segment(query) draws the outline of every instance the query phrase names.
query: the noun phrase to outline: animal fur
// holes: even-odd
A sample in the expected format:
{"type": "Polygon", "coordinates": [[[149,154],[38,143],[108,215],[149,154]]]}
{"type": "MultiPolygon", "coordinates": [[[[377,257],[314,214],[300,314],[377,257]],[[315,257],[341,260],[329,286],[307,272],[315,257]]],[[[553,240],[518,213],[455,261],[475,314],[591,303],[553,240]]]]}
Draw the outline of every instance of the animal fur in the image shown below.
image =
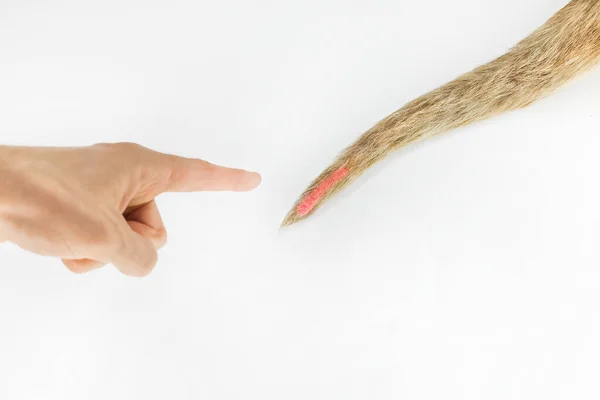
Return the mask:
{"type": "Polygon", "coordinates": [[[452,81],[409,103],[379,122],[364,134],[353,144],[344,150],[338,158],[310,184],[283,221],[282,226],[290,225],[310,216],[329,199],[357,178],[367,169],[394,151],[415,141],[500,114],[508,111],[526,107],[569,81],[598,62],[600,54],[600,0],[572,0],[542,26],[516,45],[506,54],[452,81]],[[348,173],[334,184],[328,186],[328,191],[315,201],[314,191],[319,191],[319,185],[340,169],[347,169],[348,173]],[[313,195],[310,210],[303,209],[303,200],[313,195]]]}

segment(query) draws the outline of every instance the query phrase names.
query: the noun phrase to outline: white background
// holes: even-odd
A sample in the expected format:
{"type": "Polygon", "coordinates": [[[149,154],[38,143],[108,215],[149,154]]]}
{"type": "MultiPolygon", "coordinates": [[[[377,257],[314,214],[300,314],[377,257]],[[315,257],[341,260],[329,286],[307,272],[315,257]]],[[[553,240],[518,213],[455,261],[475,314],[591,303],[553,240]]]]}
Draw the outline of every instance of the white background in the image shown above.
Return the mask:
{"type": "Polygon", "coordinates": [[[213,193],[161,196],[159,202],[170,236],[154,273],[142,281],[121,276],[112,267],[83,276],[72,275],[58,261],[34,256],[8,244],[0,247],[0,398],[5,400],[204,399],[595,399],[599,398],[600,347],[600,69],[590,73],[537,105],[417,144],[388,158],[304,224],[279,232],[277,226],[295,199],[336,154],[374,123],[408,101],[505,52],[568,2],[564,0],[344,1],[329,0],[181,1],[51,1],[0,0],[0,141],[5,144],[82,145],[110,141],[135,141],[152,148],[262,172],[263,184],[257,191],[245,194],[213,193]]]}

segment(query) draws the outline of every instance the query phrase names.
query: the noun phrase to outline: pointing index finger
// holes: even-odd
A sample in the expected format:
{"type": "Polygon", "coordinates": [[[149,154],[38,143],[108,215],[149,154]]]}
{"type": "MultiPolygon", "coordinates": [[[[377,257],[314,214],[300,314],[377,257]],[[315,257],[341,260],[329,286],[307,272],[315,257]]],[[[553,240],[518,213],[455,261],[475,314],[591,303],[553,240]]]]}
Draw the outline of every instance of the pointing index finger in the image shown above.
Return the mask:
{"type": "Polygon", "coordinates": [[[170,156],[170,163],[171,173],[169,179],[167,191],[174,192],[217,191],[230,191],[241,192],[253,190],[260,184],[261,178],[258,173],[234,168],[225,167],[213,164],[203,160],[187,158],[175,156],[170,156]]]}

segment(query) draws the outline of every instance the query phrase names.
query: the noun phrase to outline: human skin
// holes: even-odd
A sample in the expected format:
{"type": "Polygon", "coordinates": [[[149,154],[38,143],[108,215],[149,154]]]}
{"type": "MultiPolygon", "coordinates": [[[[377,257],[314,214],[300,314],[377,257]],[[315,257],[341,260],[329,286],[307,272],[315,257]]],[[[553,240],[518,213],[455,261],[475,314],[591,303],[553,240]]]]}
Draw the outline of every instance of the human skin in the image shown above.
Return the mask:
{"type": "Polygon", "coordinates": [[[260,184],[261,178],[258,173],[214,165],[205,161],[160,153],[132,143],[100,144],[87,147],[59,148],[0,146],[0,241],[13,243],[24,249],[40,255],[60,258],[68,269],[76,273],[83,273],[111,264],[126,275],[140,277],[148,275],[157,263],[157,251],[166,244],[167,233],[155,201],[157,195],[166,192],[225,191],[242,192],[252,190],[260,184]]]}

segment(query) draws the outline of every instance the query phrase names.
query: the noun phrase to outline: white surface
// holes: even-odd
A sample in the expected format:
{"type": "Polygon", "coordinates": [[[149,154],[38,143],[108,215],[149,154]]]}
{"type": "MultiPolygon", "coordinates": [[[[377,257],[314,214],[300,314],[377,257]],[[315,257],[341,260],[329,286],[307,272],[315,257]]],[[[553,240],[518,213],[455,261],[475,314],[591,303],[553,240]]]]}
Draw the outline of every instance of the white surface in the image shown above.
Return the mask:
{"type": "Polygon", "coordinates": [[[600,69],[527,110],[516,112],[410,147],[380,165],[306,223],[279,233],[277,224],[306,184],[346,145],[382,117],[413,98],[502,53],[564,5],[567,0],[437,1],[146,1],[59,2],[1,0],[0,5],[0,139],[5,144],[81,145],[109,141],[135,141],[153,148],[261,171],[264,183],[255,193],[171,195],[158,198],[171,238],[154,273],[142,281],[121,276],[111,268],[83,276],[72,276],[59,262],[30,255],[8,245],[0,246],[0,398],[9,400],[200,399],[597,399],[600,351],[600,184],[600,69]]]}

